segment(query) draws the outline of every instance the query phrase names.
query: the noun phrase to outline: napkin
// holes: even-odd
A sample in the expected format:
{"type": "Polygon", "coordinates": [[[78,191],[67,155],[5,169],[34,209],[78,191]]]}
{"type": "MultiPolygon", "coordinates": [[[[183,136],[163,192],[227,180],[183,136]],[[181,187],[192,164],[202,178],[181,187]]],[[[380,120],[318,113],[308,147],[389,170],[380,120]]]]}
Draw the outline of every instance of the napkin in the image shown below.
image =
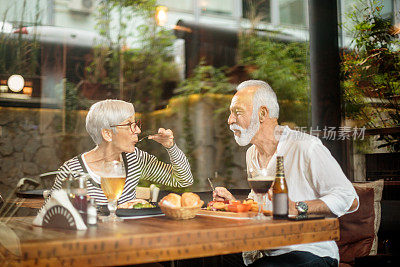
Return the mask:
{"type": "Polygon", "coordinates": [[[33,225],[38,226],[60,228],[73,229],[80,230],[84,230],[88,229],[79,213],[74,207],[71,202],[65,190],[61,189],[52,192],[51,196],[35,217],[33,221],[33,225]]]}

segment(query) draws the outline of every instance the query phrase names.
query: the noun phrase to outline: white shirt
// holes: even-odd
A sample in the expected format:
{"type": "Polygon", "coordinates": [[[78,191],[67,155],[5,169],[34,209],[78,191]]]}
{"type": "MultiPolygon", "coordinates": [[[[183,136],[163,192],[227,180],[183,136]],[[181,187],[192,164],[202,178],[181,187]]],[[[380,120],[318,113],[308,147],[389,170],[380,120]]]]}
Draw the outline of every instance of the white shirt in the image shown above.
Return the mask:
{"type": "Polygon", "coordinates": [[[101,179],[100,175],[98,175],[91,170],[91,169],[88,165],[86,161],[86,156],[88,152],[82,154],[82,161],[84,164],[87,170],[89,175],[90,175],[93,180],[99,184],[101,184],[101,179]]]}
{"type": "MultiPolygon", "coordinates": [[[[326,203],[330,210],[339,217],[348,212],[355,198],[358,200],[358,196],[350,181],[348,180],[337,162],[326,147],[322,143],[318,138],[307,134],[292,130],[286,126],[277,126],[281,133],[276,151],[269,162],[267,168],[262,170],[267,176],[275,176],[276,168],[276,160],[277,156],[283,156],[285,176],[288,187],[288,196],[293,202],[319,199],[326,203]]],[[[267,255],[273,256],[284,254],[295,250],[300,251],[307,251],[322,257],[328,256],[339,260],[339,255],[338,248],[335,241],[325,241],[323,242],[295,245],[283,247],[277,249],[262,251],[267,255]]],[[[247,150],[246,157],[247,169],[248,173],[260,170],[260,168],[257,157],[257,148],[253,145],[247,150]]],[[[244,252],[244,259],[246,264],[253,262],[244,252]]],[[[272,207],[271,201],[267,200],[267,209],[272,207]]],[[[250,197],[254,196],[254,192],[250,192],[250,197]]]]}

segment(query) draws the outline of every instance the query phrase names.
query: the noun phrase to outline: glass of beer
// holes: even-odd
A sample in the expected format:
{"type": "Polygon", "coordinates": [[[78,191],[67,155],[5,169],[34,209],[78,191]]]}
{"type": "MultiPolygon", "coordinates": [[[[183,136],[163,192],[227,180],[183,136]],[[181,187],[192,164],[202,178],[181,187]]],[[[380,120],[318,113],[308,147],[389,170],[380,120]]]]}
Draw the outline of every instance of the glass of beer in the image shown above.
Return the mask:
{"type": "Polygon", "coordinates": [[[265,170],[257,170],[249,173],[248,179],[248,183],[250,187],[254,192],[257,196],[258,208],[258,213],[254,218],[254,219],[259,220],[266,219],[262,211],[263,206],[266,204],[266,199],[268,191],[270,188],[275,178],[273,176],[269,176],[267,175],[265,170]]]}
{"type": "Polygon", "coordinates": [[[110,222],[123,221],[123,219],[116,216],[117,202],[123,191],[125,183],[126,177],[126,173],[122,162],[118,161],[110,161],[104,163],[102,172],[101,177],[101,187],[108,201],[108,208],[110,212],[109,216],[103,219],[103,222],[110,222]]]}

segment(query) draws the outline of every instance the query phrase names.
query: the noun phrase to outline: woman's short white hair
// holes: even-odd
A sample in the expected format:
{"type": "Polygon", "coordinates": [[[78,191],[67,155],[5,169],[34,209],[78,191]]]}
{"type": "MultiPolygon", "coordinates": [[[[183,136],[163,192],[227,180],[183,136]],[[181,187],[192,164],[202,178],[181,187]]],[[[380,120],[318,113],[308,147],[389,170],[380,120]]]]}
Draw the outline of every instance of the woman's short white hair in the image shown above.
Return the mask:
{"type": "Polygon", "coordinates": [[[259,87],[254,94],[253,99],[253,113],[257,112],[261,106],[265,106],[268,110],[270,118],[279,118],[279,106],[276,95],[272,88],[266,82],[259,80],[247,80],[238,85],[237,91],[240,91],[248,87],[259,87]]]}
{"type": "Polygon", "coordinates": [[[102,129],[112,129],[115,133],[115,127],[110,126],[119,124],[130,117],[135,114],[135,110],[133,104],[120,100],[114,100],[108,99],[106,100],[100,101],[92,105],[86,117],[86,129],[97,146],[103,141],[102,132],[101,134],[102,129]]]}

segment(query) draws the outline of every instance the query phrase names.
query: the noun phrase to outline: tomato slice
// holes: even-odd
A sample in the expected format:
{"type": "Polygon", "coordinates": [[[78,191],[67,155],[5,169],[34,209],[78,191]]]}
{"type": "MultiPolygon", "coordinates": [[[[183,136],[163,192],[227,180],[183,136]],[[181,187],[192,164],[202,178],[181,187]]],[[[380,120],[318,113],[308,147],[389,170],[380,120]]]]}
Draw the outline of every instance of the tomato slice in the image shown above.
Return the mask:
{"type": "Polygon", "coordinates": [[[232,212],[248,212],[251,208],[251,204],[231,204],[229,205],[228,206],[228,210],[232,212]]]}

